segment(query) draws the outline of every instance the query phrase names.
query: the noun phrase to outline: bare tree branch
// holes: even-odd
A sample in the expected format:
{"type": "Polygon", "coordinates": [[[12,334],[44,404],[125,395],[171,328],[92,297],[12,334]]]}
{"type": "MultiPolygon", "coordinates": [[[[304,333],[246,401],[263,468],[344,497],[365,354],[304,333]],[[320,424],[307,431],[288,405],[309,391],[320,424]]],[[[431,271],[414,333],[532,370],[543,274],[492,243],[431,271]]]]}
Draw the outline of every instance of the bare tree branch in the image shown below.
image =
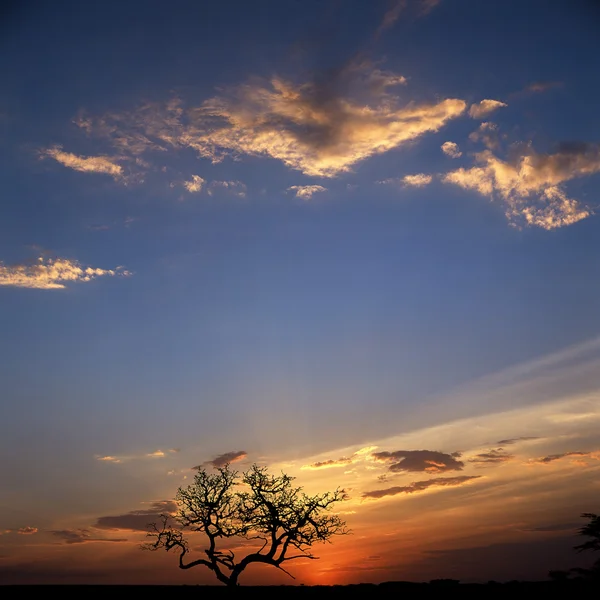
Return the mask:
{"type": "Polygon", "coordinates": [[[349,498],[344,490],[338,489],[321,495],[307,496],[300,487],[292,486],[294,478],[283,473],[279,476],[269,474],[266,468],[255,465],[241,475],[226,465],[217,469],[217,473],[210,473],[199,467],[193,483],[186,488],[179,488],[176,497],[178,509],[174,515],[161,515],[161,524],[150,524],[148,536],[155,541],[144,544],[145,549],[170,551],[175,549],[179,554],[179,566],[182,570],[202,565],[213,571],[218,580],[229,586],[236,586],[241,573],[252,563],[268,564],[293,577],[281,564],[286,561],[301,559],[316,560],[309,550],[316,542],[331,542],[332,536],[349,534],[345,522],[329,511],[337,504],[349,498]],[[262,540],[262,546],[237,560],[232,549],[222,551],[217,548],[220,539],[262,540]],[[202,533],[206,536],[208,546],[204,551],[206,557],[187,562],[183,560],[190,551],[184,535],[185,530],[202,533]],[[290,546],[301,553],[287,556],[290,546]]]}

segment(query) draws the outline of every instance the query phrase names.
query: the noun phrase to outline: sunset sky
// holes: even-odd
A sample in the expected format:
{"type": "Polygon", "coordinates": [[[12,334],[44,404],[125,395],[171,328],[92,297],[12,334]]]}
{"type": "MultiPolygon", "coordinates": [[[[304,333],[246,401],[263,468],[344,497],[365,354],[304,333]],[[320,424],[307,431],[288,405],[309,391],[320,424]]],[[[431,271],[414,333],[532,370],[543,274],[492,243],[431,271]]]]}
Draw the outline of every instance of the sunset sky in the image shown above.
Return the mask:
{"type": "MultiPolygon", "coordinates": [[[[9,2],[0,9],[0,401],[0,583],[216,583],[208,569],[180,570],[175,555],[140,551],[147,523],[169,508],[178,487],[192,482],[196,465],[247,468],[255,462],[292,475],[311,494],[345,487],[351,498],[339,508],[353,534],[313,549],[320,561],[291,564],[298,584],[338,584],[449,577],[466,581],[545,579],[549,570],[588,565],[593,558],[574,553],[582,512],[600,512],[600,35],[600,6],[590,0],[283,0],[44,2],[9,2]]],[[[249,567],[241,584],[295,583],[274,568],[249,567]]]]}

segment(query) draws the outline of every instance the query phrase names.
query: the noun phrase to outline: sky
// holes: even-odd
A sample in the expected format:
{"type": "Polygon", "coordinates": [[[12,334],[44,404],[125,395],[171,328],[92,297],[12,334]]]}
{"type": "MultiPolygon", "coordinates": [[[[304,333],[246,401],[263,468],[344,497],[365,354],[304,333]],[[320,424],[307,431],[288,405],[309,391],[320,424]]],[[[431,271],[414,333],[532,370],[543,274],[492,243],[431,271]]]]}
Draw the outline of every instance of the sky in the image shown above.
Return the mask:
{"type": "Polygon", "coordinates": [[[332,584],[451,578],[469,581],[545,579],[549,570],[589,565],[591,558],[573,552],[583,512],[598,512],[600,461],[600,132],[598,71],[600,6],[587,0],[372,0],[143,1],[89,3],[7,2],[0,11],[0,399],[0,581],[7,583],[214,583],[207,569],[179,570],[173,554],[140,551],[147,524],[170,508],[178,487],[190,484],[198,464],[210,469],[229,460],[241,471],[255,463],[290,474],[311,494],[344,487],[351,497],[338,509],[353,533],[313,549],[320,560],[293,564],[294,582],[277,570],[253,566],[241,577],[241,584],[291,583],[332,584]]]}

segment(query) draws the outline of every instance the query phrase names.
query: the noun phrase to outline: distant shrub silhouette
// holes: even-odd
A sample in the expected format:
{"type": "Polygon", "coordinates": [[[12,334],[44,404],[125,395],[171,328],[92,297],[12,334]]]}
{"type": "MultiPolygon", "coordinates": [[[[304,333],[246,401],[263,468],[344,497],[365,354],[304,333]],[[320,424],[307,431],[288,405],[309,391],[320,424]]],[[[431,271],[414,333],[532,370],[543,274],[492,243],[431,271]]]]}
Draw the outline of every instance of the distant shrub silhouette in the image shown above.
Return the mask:
{"type": "Polygon", "coordinates": [[[329,514],[332,507],[348,497],[342,489],[320,495],[309,496],[292,486],[293,477],[283,474],[279,476],[269,475],[266,468],[255,465],[240,475],[225,465],[212,474],[199,467],[192,484],[186,488],[179,488],[176,497],[179,508],[175,514],[161,516],[163,522],[150,524],[149,537],[155,539],[142,547],[151,550],[174,550],[179,553],[179,566],[182,570],[201,565],[211,570],[219,581],[228,586],[237,586],[239,576],[249,564],[258,563],[271,565],[294,577],[281,565],[285,562],[302,558],[315,559],[309,550],[314,543],[328,541],[334,536],[348,533],[345,522],[335,515],[329,514]],[[203,533],[206,538],[206,557],[184,562],[190,550],[184,530],[203,533]],[[216,544],[229,541],[234,545],[244,541],[256,541],[257,547],[238,560],[232,550],[218,550],[216,544]]]}

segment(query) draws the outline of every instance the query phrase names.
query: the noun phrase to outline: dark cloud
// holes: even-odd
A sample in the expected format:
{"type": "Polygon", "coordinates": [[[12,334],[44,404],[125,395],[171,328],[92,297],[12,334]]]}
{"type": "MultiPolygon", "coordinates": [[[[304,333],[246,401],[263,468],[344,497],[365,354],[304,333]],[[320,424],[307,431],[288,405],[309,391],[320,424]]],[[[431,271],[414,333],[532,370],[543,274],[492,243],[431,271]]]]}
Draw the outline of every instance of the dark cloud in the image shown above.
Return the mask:
{"type": "Polygon", "coordinates": [[[531,440],[540,439],[539,437],[531,436],[521,436],[521,437],[505,439],[497,441],[496,444],[503,446],[504,445],[509,445],[514,444],[520,441],[524,441],[531,440]]]}
{"type": "Polygon", "coordinates": [[[573,456],[578,457],[582,457],[589,456],[591,452],[572,451],[558,454],[554,454],[543,457],[538,459],[534,459],[532,462],[543,464],[547,464],[563,458],[573,456]]]}
{"type": "Polygon", "coordinates": [[[407,486],[394,487],[366,492],[363,494],[363,498],[379,499],[386,496],[391,496],[405,493],[409,494],[423,491],[431,487],[437,487],[458,486],[469,481],[480,478],[480,476],[456,476],[458,477],[436,478],[422,481],[414,482],[407,486]]]}
{"type": "Polygon", "coordinates": [[[440,473],[450,471],[458,471],[462,470],[464,466],[464,462],[456,459],[462,455],[458,452],[450,454],[437,451],[425,450],[399,450],[394,452],[377,452],[372,454],[373,458],[379,461],[391,463],[387,470],[394,472],[419,472],[440,473]]]}
{"type": "Polygon", "coordinates": [[[469,459],[468,463],[480,464],[499,463],[506,462],[513,459],[514,455],[509,454],[501,448],[491,449],[489,451],[475,455],[475,456],[469,459]]]}
{"type": "Polygon", "coordinates": [[[149,524],[160,521],[162,514],[173,514],[177,509],[177,503],[170,500],[166,500],[151,503],[150,508],[132,511],[123,515],[105,516],[99,517],[94,525],[95,528],[100,529],[117,530],[124,529],[136,531],[148,531],[149,524]]]}
{"type": "MultiPolygon", "coordinates": [[[[206,465],[210,465],[216,468],[224,467],[227,464],[229,464],[243,460],[247,457],[247,452],[243,450],[238,451],[233,451],[222,454],[216,457],[212,461],[207,461],[206,465]]],[[[200,467],[194,467],[194,469],[198,469],[200,467]]]]}
{"type": "Polygon", "coordinates": [[[117,539],[97,538],[91,537],[91,532],[86,529],[76,529],[72,530],[66,529],[64,530],[51,530],[50,533],[63,541],[67,544],[76,544],[90,542],[125,542],[129,540],[122,538],[117,539]]]}

